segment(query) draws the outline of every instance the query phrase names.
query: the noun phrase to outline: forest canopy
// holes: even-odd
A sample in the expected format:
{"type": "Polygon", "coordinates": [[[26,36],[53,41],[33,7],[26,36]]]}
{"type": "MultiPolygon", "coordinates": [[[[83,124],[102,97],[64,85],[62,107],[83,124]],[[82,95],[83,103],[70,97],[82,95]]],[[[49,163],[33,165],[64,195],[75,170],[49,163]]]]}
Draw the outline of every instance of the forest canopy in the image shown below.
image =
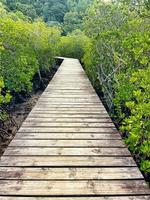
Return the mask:
{"type": "Polygon", "coordinates": [[[31,20],[35,20],[36,18],[41,17],[47,24],[52,25],[57,25],[61,26],[65,33],[71,32],[72,31],[78,28],[82,29],[82,20],[85,14],[87,8],[93,0],[0,0],[4,4],[7,6],[7,10],[10,11],[17,12],[19,11],[30,18],[31,20]]]}

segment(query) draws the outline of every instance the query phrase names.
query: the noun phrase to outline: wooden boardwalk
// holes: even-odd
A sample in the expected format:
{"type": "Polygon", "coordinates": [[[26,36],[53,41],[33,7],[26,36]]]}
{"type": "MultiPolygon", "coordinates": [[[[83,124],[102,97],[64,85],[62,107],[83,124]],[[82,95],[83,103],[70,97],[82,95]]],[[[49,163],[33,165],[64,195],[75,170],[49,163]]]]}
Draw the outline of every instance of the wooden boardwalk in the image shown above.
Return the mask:
{"type": "Polygon", "coordinates": [[[130,200],[150,200],[150,191],[145,182],[143,177],[116,129],[103,105],[92,87],[81,66],[78,60],[72,59],[65,59],[58,71],[25,121],[19,130],[14,139],[6,150],[0,161],[0,200],[130,200]]]}

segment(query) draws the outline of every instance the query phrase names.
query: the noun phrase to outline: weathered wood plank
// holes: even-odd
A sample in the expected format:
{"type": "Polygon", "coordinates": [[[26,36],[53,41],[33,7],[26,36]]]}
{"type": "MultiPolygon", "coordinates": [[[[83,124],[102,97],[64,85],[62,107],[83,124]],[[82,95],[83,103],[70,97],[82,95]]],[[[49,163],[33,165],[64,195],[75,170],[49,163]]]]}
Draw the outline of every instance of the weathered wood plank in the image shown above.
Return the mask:
{"type": "Polygon", "coordinates": [[[52,156],[59,156],[63,155],[70,156],[130,156],[130,152],[126,149],[128,148],[94,148],[90,147],[78,148],[57,147],[58,148],[39,147],[8,147],[4,153],[5,157],[7,155],[13,155],[11,156],[20,155],[31,155],[36,156],[34,155],[52,156]]]}
{"type": "Polygon", "coordinates": [[[60,85],[53,84],[55,85],[48,85],[50,86],[46,88],[46,91],[50,91],[52,89],[67,90],[86,90],[90,91],[88,90],[92,91],[93,88],[90,86],[88,85],[87,87],[87,84],[85,85],[80,86],[82,85],[73,85],[75,86],[65,85],[67,86],[63,85],[63,86],[59,84],[60,85]]]}
{"type": "Polygon", "coordinates": [[[77,81],[72,79],[75,78],[79,80],[78,84],[79,83],[85,83],[89,84],[89,80],[87,79],[86,75],[82,73],[83,74],[76,73],[78,74],[71,74],[70,78],[67,73],[67,75],[65,75],[61,73],[62,74],[57,73],[55,77],[51,80],[51,83],[55,83],[55,82],[59,83],[61,82],[66,83],[70,82],[68,83],[77,83],[75,82],[77,81]]]}
{"type": "Polygon", "coordinates": [[[20,140],[14,139],[10,144],[9,146],[12,147],[16,146],[19,147],[27,146],[34,147],[34,146],[37,147],[125,147],[125,144],[120,140],[114,140],[116,141],[108,140],[59,140],[61,139],[57,140],[20,140]]]}
{"type": "Polygon", "coordinates": [[[110,128],[110,127],[114,128],[115,127],[113,123],[112,122],[108,123],[110,122],[104,123],[106,122],[98,123],[88,123],[84,122],[86,123],[76,122],[62,122],[64,123],[58,122],[38,122],[38,124],[35,120],[35,122],[25,121],[22,125],[22,127],[32,127],[30,128],[35,127],[59,127],[57,128],[62,127],[77,127],[81,128],[83,127],[88,128],[92,127],[97,128],[105,127],[103,128],[107,127],[110,128]]]}
{"type": "Polygon", "coordinates": [[[64,101],[60,102],[55,102],[57,101],[53,102],[40,102],[38,101],[36,105],[66,105],[66,104],[71,106],[72,108],[72,105],[76,105],[91,106],[96,106],[97,105],[98,107],[99,103],[91,102],[62,102],[64,101]]]}
{"type": "Polygon", "coordinates": [[[69,133],[67,132],[72,133],[115,133],[119,132],[115,129],[117,128],[98,128],[100,127],[96,128],[90,127],[86,128],[74,127],[75,128],[69,127],[66,128],[62,127],[54,127],[56,128],[48,127],[49,128],[45,127],[40,128],[36,127],[37,128],[33,127],[21,127],[18,132],[22,132],[26,133],[27,132],[33,132],[37,133],[39,132],[44,133],[48,132],[55,133],[69,133]]]}
{"type": "Polygon", "coordinates": [[[42,123],[49,122],[74,122],[74,123],[78,122],[87,123],[91,123],[95,122],[99,123],[106,122],[104,123],[108,122],[112,122],[110,118],[76,118],[70,117],[72,118],[66,117],[65,119],[61,117],[57,117],[57,116],[52,118],[51,116],[46,118],[39,117],[35,116],[37,117],[31,117],[31,115],[24,121],[29,122],[37,122],[35,123],[42,122],[42,123]]]}
{"type": "Polygon", "coordinates": [[[99,104],[99,108],[97,104],[87,104],[89,105],[80,103],[76,104],[75,102],[75,104],[71,104],[71,105],[66,103],[66,104],[64,103],[62,104],[50,104],[52,105],[48,104],[38,104],[40,105],[35,104],[37,105],[33,108],[37,108],[44,107],[55,109],[56,108],[69,108],[69,109],[73,108],[71,109],[75,108],[73,109],[78,108],[85,109],[83,108],[88,109],[98,109],[96,110],[103,108],[103,104],[99,104]]]}
{"type": "Polygon", "coordinates": [[[44,133],[44,134],[40,132],[38,133],[31,133],[29,132],[25,133],[19,132],[21,133],[16,133],[18,134],[14,137],[17,139],[17,138],[20,139],[34,139],[32,140],[37,139],[61,139],[59,140],[64,139],[86,139],[84,140],[92,139],[96,140],[99,139],[108,140],[112,140],[121,139],[121,136],[118,134],[104,134],[100,133],[102,134],[84,133],[86,134],[82,133],[81,134],[75,133],[44,133]]]}
{"type": "Polygon", "coordinates": [[[66,93],[62,94],[50,94],[52,95],[48,94],[46,94],[46,93],[42,95],[40,99],[45,98],[65,98],[63,97],[68,98],[98,98],[96,94],[92,94],[86,93],[88,94],[81,94],[83,93],[79,94],[64,94],[66,93]]]}
{"type": "Polygon", "coordinates": [[[84,104],[80,103],[63,103],[63,102],[59,104],[57,103],[52,103],[54,102],[50,103],[46,102],[45,103],[41,102],[41,103],[36,105],[34,108],[37,109],[35,108],[40,109],[45,108],[45,107],[52,110],[56,109],[65,110],[69,109],[70,110],[76,110],[78,111],[81,107],[81,110],[86,110],[90,112],[93,111],[99,111],[99,114],[101,111],[105,111],[106,110],[101,103],[99,106],[99,108],[97,108],[97,104],[92,104],[82,103],[84,104]]]}
{"type": "Polygon", "coordinates": [[[83,98],[81,99],[75,98],[77,99],[73,98],[72,99],[66,98],[51,98],[47,99],[43,98],[44,99],[41,99],[37,102],[39,103],[43,103],[41,102],[46,103],[46,102],[51,103],[53,102],[58,103],[62,103],[60,102],[69,103],[83,103],[81,102],[86,103],[99,103],[100,100],[96,100],[95,98],[95,100],[91,99],[86,98],[88,99],[83,98]]]}
{"type": "Polygon", "coordinates": [[[63,113],[58,115],[57,113],[46,113],[45,115],[45,112],[41,113],[35,113],[31,112],[28,116],[28,118],[31,117],[31,118],[33,117],[37,117],[37,118],[39,117],[46,118],[50,117],[53,118],[51,117],[56,118],[63,118],[61,119],[66,118],[80,118],[84,119],[82,118],[87,119],[101,119],[105,118],[109,119],[107,118],[111,119],[110,118],[107,114],[96,115],[98,114],[83,114],[81,113],[77,114],[79,113],[71,114],[67,114],[63,113]]]}
{"type": "Polygon", "coordinates": [[[71,75],[72,78],[77,80],[77,78],[79,82],[78,83],[74,81],[72,81],[68,79],[68,75],[64,76],[63,75],[64,80],[60,80],[59,82],[59,78],[61,78],[62,74],[59,75],[59,77],[57,73],[56,76],[52,79],[50,84],[46,87],[48,88],[51,88],[51,86],[55,86],[55,85],[63,87],[61,86],[69,86],[71,88],[75,86],[80,86],[80,88],[77,89],[83,89],[82,87],[89,87],[89,91],[94,89],[91,86],[91,85],[88,80],[83,77],[83,74],[80,78],[79,76],[80,72],[79,71],[78,76],[79,77],[71,75]]]}
{"type": "Polygon", "coordinates": [[[56,101],[60,102],[59,101],[63,102],[67,101],[65,102],[77,102],[75,101],[80,102],[80,101],[83,102],[97,102],[95,101],[99,102],[98,96],[97,98],[93,97],[77,97],[71,96],[73,97],[67,97],[63,95],[63,97],[56,97],[58,96],[54,97],[50,97],[52,96],[46,97],[42,97],[39,99],[40,103],[41,101],[44,102],[49,102],[53,101],[51,102],[55,101],[58,102],[56,101]]]}
{"type": "Polygon", "coordinates": [[[143,179],[143,177],[141,173],[138,169],[137,167],[127,167],[107,168],[57,168],[50,168],[46,167],[40,168],[33,167],[35,168],[31,168],[5,167],[0,167],[0,179],[4,179],[9,180],[9,179],[18,180],[45,180],[43,179],[50,180],[100,180],[104,180],[130,179],[143,179]]]}
{"type": "Polygon", "coordinates": [[[35,110],[39,110],[46,111],[44,110],[57,111],[55,110],[62,111],[68,111],[66,110],[71,111],[88,111],[90,115],[91,110],[92,111],[96,112],[101,113],[101,111],[106,111],[103,107],[97,108],[99,109],[95,108],[89,108],[85,106],[86,107],[78,107],[80,108],[76,107],[75,108],[73,107],[70,108],[70,107],[63,108],[65,107],[60,108],[62,107],[54,107],[46,106],[42,105],[44,106],[35,106],[33,110],[31,111],[35,110]]]}
{"type": "Polygon", "coordinates": [[[45,98],[49,99],[50,98],[71,98],[71,99],[75,98],[82,99],[86,99],[88,98],[94,100],[96,99],[100,101],[99,102],[101,105],[102,103],[99,98],[97,94],[92,91],[84,90],[85,91],[81,90],[61,90],[63,89],[59,90],[58,89],[55,91],[45,91],[41,97],[40,95],[40,99],[45,98]]]}
{"type": "Polygon", "coordinates": [[[68,76],[68,72],[67,74],[64,74],[64,68],[61,73],[60,73],[59,69],[57,72],[59,72],[53,77],[52,81],[64,81],[64,77],[66,80],[66,77],[68,81],[75,81],[77,80],[73,80],[72,77],[74,77],[82,81],[84,80],[88,81],[86,74],[85,75],[84,70],[81,71],[80,69],[80,74],[78,73],[74,74],[76,73],[73,71],[69,71],[72,73],[70,75],[72,76],[68,76]]]}
{"type": "Polygon", "coordinates": [[[64,90],[62,91],[66,90],[70,91],[68,90],[85,90],[90,91],[88,90],[92,91],[92,86],[90,89],[89,86],[83,86],[85,87],[81,86],[83,87],[79,86],[73,86],[75,87],[71,86],[72,87],[68,86],[62,86],[58,85],[60,86],[57,85],[56,86],[52,86],[47,88],[46,91],[48,92],[55,89],[58,90],[64,90]]]}
{"type": "Polygon", "coordinates": [[[87,197],[89,196],[83,197],[51,197],[53,198],[49,197],[48,198],[46,197],[20,197],[16,196],[14,197],[6,196],[8,197],[4,196],[0,197],[0,200],[148,200],[150,199],[150,195],[145,196],[147,195],[133,196],[128,195],[126,196],[118,196],[108,197],[104,196],[94,197],[87,197]]]}
{"type": "Polygon", "coordinates": [[[61,73],[61,75],[59,70],[58,69],[56,76],[54,76],[54,79],[53,77],[52,82],[59,81],[63,81],[64,83],[66,78],[66,81],[72,82],[76,82],[76,80],[72,79],[72,77],[76,78],[81,81],[83,82],[84,80],[88,82],[89,85],[89,80],[87,78],[83,70],[79,72],[83,72],[82,74],[76,73],[78,74],[71,74],[71,76],[68,76],[68,74],[66,75],[61,73]]]}
{"type": "MultiPolygon", "coordinates": [[[[59,107],[57,106],[62,107],[86,107],[86,108],[90,107],[88,108],[92,107],[96,107],[97,104],[95,103],[96,104],[86,103],[81,104],[83,103],[62,103],[64,102],[60,103],[54,102],[56,103],[52,102],[51,103],[47,102],[41,102],[40,104],[37,102],[36,106],[40,106],[38,107],[42,106],[42,108],[45,104],[46,107],[52,107],[50,108],[55,107],[59,107]]],[[[99,112],[99,116],[101,113],[102,112],[99,112]]],[[[110,117],[108,113],[106,114],[110,117]]]]}
{"type": "Polygon", "coordinates": [[[70,95],[70,94],[74,95],[75,93],[75,95],[79,94],[84,95],[89,95],[87,94],[91,95],[96,93],[95,92],[94,90],[90,91],[92,90],[67,90],[63,89],[65,90],[59,89],[51,89],[50,91],[46,91],[45,89],[44,94],[48,95],[47,94],[51,95],[51,94],[55,95],[53,94],[66,94],[70,95]]]}
{"type": "Polygon", "coordinates": [[[42,113],[47,114],[49,114],[53,116],[53,114],[58,116],[59,115],[60,117],[64,115],[68,115],[68,117],[71,116],[69,117],[73,116],[78,115],[76,116],[81,116],[83,115],[89,118],[89,117],[93,115],[93,118],[95,115],[95,119],[97,116],[98,118],[103,117],[108,117],[108,114],[104,111],[101,113],[96,112],[92,111],[91,112],[83,111],[57,111],[59,110],[53,111],[49,111],[47,108],[47,111],[43,111],[37,110],[37,111],[35,110],[30,113],[32,114],[36,114],[34,115],[39,114],[44,114],[42,113]]]}
{"type": "Polygon", "coordinates": [[[71,109],[73,110],[65,109],[67,110],[59,109],[54,110],[52,109],[53,110],[48,109],[48,108],[44,110],[45,109],[38,109],[34,108],[32,111],[32,113],[53,113],[51,114],[55,113],[60,114],[58,113],[62,114],[64,113],[77,114],[75,113],[80,114],[80,113],[85,114],[96,114],[98,115],[105,114],[107,115],[106,109],[105,111],[104,109],[100,111],[98,110],[87,110],[89,109],[85,110],[87,109],[80,110],[76,109],[78,110],[75,110],[71,109]]]}
{"type": "Polygon", "coordinates": [[[45,195],[53,195],[51,196],[58,195],[62,196],[65,195],[107,195],[105,196],[112,195],[131,195],[150,194],[150,190],[146,187],[146,185],[145,181],[141,180],[136,180],[124,181],[126,180],[118,181],[96,181],[92,180],[86,181],[37,181],[25,181],[19,180],[21,181],[15,180],[1,180],[0,183],[0,195],[30,195],[30,196],[34,195],[38,196],[45,195]]]}
{"type": "Polygon", "coordinates": [[[0,166],[20,166],[18,167],[25,166],[38,166],[44,167],[42,166],[57,167],[75,167],[79,166],[86,167],[88,166],[99,167],[105,166],[110,167],[119,167],[136,166],[136,165],[132,157],[103,157],[91,156],[87,157],[83,156],[51,156],[53,157],[47,156],[3,156],[1,159],[0,166]]]}
{"type": "Polygon", "coordinates": [[[91,86],[89,81],[90,80],[86,79],[85,75],[83,78],[83,75],[78,74],[78,77],[77,74],[75,76],[73,75],[70,77],[69,78],[67,74],[66,76],[61,74],[59,75],[60,74],[56,74],[56,76],[52,79],[50,84],[49,85],[49,86],[57,84],[64,85],[69,85],[71,86],[76,84],[77,85],[83,84],[84,85],[89,85],[91,86]],[[73,78],[77,78],[78,79],[78,83],[75,79],[74,81],[73,78]],[[72,80],[70,79],[71,77],[72,79],[72,80]]]}
{"type": "Polygon", "coordinates": [[[55,110],[48,110],[50,109],[44,110],[38,110],[34,109],[32,112],[32,114],[41,113],[41,114],[43,113],[47,114],[45,113],[50,114],[88,114],[86,115],[90,114],[89,115],[91,114],[98,115],[98,116],[102,114],[106,114],[107,116],[107,112],[105,110],[97,111],[93,111],[79,110],[74,111],[76,110],[64,110],[66,111],[57,109],[55,110]]]}

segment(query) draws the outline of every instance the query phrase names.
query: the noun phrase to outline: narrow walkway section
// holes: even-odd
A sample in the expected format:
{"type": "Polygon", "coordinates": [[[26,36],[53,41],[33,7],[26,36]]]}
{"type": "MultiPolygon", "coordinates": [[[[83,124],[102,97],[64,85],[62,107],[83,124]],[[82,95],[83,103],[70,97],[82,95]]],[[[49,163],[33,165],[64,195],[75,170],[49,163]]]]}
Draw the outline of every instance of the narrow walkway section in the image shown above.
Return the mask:
{"type": "Polygon", "coordinates": [[[91,85],[79,61],[75,59],[64,59],[64,60],[58,71],[27,118],[2,157],[0,163],[0,200],[107,200],[150,200],[150,192],[143,177],[116,129],[103,105],[91,85]]]}

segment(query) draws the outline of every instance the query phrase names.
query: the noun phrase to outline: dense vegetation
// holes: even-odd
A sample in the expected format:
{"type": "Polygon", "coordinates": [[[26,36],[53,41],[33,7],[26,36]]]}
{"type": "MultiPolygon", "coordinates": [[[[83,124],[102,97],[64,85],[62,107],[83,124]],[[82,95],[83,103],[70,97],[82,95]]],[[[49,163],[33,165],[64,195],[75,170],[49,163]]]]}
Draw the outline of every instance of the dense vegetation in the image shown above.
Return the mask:
{"type": "Polygon", "coordinates": [[[40,71],[46,71],[52,63],[54,59],[54,57],[57,53],[57,44],[59,40],[60,36],[60,29],[53,27],[48,27],[44,22],[40,21],[31,22],[25,19],[23,15],[17,13],[7,12],[1,5],[0,10],[0,63],[0,93],[1,91],[0,100],[0,104],[8,102],[10,98],[10,94],[14,95],[21,92],[31,92],[33,83],[33,77],[38,73],[40,77],[40,71]]]}
{"type": "MultiPolygon", "coordinates": [[[[149,52],[150,41],[149,12],[150,7],[149,0],[114,0],[113,3],[100,0],[60,0],[56,1],[52,0],[0,0],[4,4],[0,6],[0,90],[0,105],[8,103],[14,94],[23,92],[27,93],[32,90],[34,75],[40,73],[47,70],[51,67],[56,55],[78,58],[84,63],[85,70],[95,88],[102,94],[105,102],[117,125],[119,126],[126,143],[134,154],[140,165],[141,169],[147,176],[150,172],[150,77],[149,52]]],[[[0,117],[2,119],[6,116],[4,112],[0,117]]]]}
{"type": "Polygon", "coordinates": [[[60,55],[65,57],[76,58],[81,60],[83,58],[85,50],[84,52],[84,49],[85,47],[88,43],[90,41],[88,37],[80,30],[76,30],[66,36],[62,36],[59,43],[59,47],[58,45],[60,55]]]}
{"type": "Polygon", "coordinates": [[[41,16],[46,22],[56,21],[58,22],[62,22],[65,14],[67,11],[67,0],[56,0],[58,1],[52,0],[2,0],[2,1],[6,6],[7,4],[8,9],[15,12],[18,11],[22,12],[25,15],[31,18],[32,19],[34,19],[41,16]]]}
{"type": "Polygon", "coordinates": [[[33,20],[39,17],[41,17],[47,24],[52,25],[56,25],[61,26],[64,33],[65,34],[74,30],[78,28],[82,29],[82,20],[85,14],[85,12],[88,6],[92,1],[93,0],[0,0],[1,1],[7,6],[7,10],[17,12],[19,11],[33,20]]]}
{"type": "Polygon", "coordinates": [[[141,169],[147,173],[150,173],[150,92],[150,64],[149,66],[150,28],[148,1],[136,1],[136,4],[131,4],[132,1],[124,1],[122,4],[117,2],[112,4],[108,3],[107,4],[100,1],[95,1],[88,11],[88,15],[84,22],[86,34],[91,38],[91,43],[85,50],[85,54],[83,60],[85,64],[85,68],[95,87],[99,86],[102,90],[104,95],[104,99],[110,111],[113,115],[120,126],[120,129],[125,137],[125,140],[130,149],[136,156],[140,163],[141,169]]]}

